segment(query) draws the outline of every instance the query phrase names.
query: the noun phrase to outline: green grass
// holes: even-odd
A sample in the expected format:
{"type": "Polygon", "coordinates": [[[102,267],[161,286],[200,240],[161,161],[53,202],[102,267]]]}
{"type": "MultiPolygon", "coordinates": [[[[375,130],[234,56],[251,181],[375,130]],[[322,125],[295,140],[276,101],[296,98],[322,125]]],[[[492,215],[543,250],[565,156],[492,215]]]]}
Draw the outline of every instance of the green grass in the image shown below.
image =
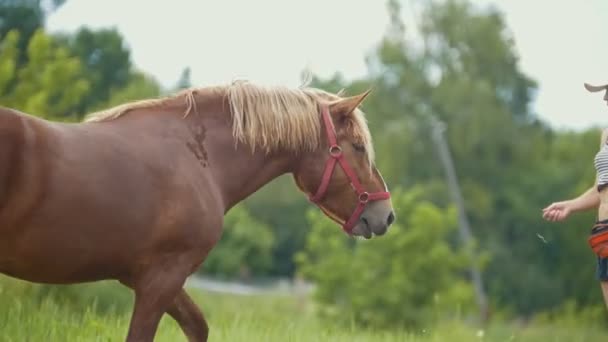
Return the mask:
{"type": "MultiPolygon", "coordinates": [[[[608,341],[608,333],[599,328],[600,324],[584,324],[571,317],[557,322],[539,322],[526,326],[511,324],[496,324],[483,331],[460,322],[446,322],[426,331],[378,331],[366,330],[353,326],[345,327],[316,318],[311,309],[311,303],[284,296],[235,296],[190,290],[195,300],[204,311],[211,327],[210,341],[256,341],[273,342],[324,341],[349,342],[386,341],[425,342],[504,341],[583,342],[608,341]]],[[[109,282],[63,287],[44,287],[0,277],[0,341],[123,341],[127,331],[132,301],[130,291],[115,283],[109,282]]],[[[187,341],[173,320],[165,316],[160,325],[156,341],[187,341]]]]}

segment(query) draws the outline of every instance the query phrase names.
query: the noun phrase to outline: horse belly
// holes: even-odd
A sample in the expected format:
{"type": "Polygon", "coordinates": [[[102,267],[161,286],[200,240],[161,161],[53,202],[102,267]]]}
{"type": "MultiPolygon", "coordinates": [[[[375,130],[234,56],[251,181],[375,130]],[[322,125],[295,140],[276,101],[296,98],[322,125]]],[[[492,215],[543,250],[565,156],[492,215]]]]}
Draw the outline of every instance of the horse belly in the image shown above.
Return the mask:
{"type": "Polygon", "coordinates": [[[128,273],[128,260],[122,260],[123,254],[108,250],[106,241],[101,240],[73,241],[58,239],[61,235],[51,230],[25,228],[10,240],[4,239],[1,244],[0,257],[0,272],[16,278],[34,282],[61,284],[120,278],[123,274],[128,273]]]}
{"type": "Polygon", "coordinates": [[[115,270],[106,264],[107,268],[105,272],[100,272],[100,265],[87,264],[73,265],[63,263],[59,268],[58,263],[34,258],[28,258],[26,262],[19,260],[0,260],[0,272],[12,277],[32,282],[52,284],[65,284],[87,282],[108,279],[117,279],[115,270]]]}

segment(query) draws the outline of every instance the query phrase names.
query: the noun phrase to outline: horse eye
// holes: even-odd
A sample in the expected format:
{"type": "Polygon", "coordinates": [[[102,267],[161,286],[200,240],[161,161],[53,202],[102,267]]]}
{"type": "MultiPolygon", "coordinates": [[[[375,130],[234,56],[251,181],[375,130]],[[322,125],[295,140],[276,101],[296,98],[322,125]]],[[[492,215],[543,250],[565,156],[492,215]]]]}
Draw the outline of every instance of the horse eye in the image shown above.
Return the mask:
{"type": "Polygon", "coordinates": [[[360,152],[365,152],[365,146],[362,144],[353,143],[352,145],[354,149],[360,152]]]}

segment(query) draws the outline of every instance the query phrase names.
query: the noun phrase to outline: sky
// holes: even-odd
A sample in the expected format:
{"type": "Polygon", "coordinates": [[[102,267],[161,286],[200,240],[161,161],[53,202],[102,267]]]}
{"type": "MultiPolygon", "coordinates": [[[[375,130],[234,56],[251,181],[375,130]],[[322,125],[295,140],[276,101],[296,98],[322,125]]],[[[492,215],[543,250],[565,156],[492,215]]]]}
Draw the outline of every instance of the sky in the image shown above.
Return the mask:
{"type": "MultiPolygon", "coordinates": [[[[384,0],[226,0],[219,1],[195,0],[151,1],[146,0],[70,0],[47,19],[47,28],[52,31],[73,31],[84,25],[94,28],[115,27],[122,33],[132,52],[132,59],[138,68],[154,76],[165,86],[174,86],[184,67],[190,66],[192,85],[203,86],[224,83],[237,79],[247,79],[265,84],[300,85],[302,69],[308,68],[316,75],[329,76],[338,71],[349,79],[366,75],[365,57],[380,40],[388,24],[388,16],[384,0]]],[[[479,6],[495,6],[503,13],[509,30],[513,33],[522,71],[538,82],[539,89],[532,107],[542,119],[558,129],[584,129],[594,126],[608,127],[608,109],[600,93],[587,93],[582,83],[608,84],[608,0],[472,0],[479,6]]],[[[416,26],[416,0],[403,0],[405,24],[416,26]]]]}

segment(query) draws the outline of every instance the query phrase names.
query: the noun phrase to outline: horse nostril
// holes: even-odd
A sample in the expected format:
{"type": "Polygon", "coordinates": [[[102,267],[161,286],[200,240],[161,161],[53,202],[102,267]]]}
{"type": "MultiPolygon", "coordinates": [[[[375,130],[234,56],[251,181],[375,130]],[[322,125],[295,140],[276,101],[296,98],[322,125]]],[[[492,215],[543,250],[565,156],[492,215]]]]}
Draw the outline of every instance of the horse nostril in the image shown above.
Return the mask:
{"type": "Polygon", "coordinates": [[[361,219],[364,224],[368,227],[369,227],[369,224],[366,218],[364,217],[361,218],[361,219]]]}
{"type": "Polygon", "coordinates": [[[394,212],[391,211],[391,212],[388,217],[387,220],[387,225],[389,226],[394,222],[395,218],[394,212]]]}

